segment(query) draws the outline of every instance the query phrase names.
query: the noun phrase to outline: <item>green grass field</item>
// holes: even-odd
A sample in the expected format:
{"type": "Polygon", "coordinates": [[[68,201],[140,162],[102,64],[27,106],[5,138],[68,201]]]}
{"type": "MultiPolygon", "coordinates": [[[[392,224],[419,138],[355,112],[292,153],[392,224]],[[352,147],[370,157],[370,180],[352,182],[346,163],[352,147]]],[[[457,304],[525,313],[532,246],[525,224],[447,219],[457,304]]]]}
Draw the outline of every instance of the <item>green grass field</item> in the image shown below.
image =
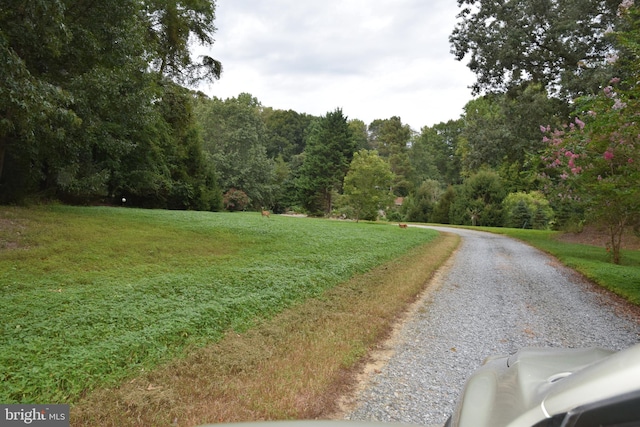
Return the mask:
{"type": "Polygon", "coordinates": [[[260,319],[268,318],[305,299],[320,296],[326,290],[435,238],[435,231],[414,229],[406,230],[382,224],[358,223],[276,216],[263,219],[259,213],[220,213],[50,206],[27,209],[0,207],[0,355],[0,403],[72,403],[88,391],[117,383],[168,360],[184,355],[193,346],[199,347],[219,340],[229,330],[245,331],[260,319]]]}
{"type": "Polygon", "coordinates": [[[562,242],[557,239],[560,233],[552,231],[529,230],[500,228],[488,228],[478,227],[484,230],[507,235],[519,239],[555,256],[564,264],[574,269],[605,288],[610,290],[635,304],[640,306],[640,250],[622,250],[622,261],[620,265],[616,265],[610,262],[610,256],[603,247],[580,244],[574,244],[562,242]]]}

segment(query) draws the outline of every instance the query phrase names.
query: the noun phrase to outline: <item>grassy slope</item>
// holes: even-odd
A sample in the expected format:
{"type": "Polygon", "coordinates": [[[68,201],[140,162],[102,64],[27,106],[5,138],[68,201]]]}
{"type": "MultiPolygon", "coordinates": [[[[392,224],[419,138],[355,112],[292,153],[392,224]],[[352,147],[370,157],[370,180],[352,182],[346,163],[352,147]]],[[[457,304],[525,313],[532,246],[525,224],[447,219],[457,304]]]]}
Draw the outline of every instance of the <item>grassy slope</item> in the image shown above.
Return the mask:
{"type": "Polygon", "coordinates": [[[75,208],[55,206],[35,209],[0,208],[0,316],[0,362],[0,402],[74,402],[84,393],[96,388],[117,384],[123,379],[184,354],[185,348],[199,347],[221,339],[228,330],[243,331],[299,302],[319,295],[338,284],[434,239],[437,234],[427,230],[407,230],[379,225],[279,217],[263,218],[257,213],[232,214],[226,213],[180,212],[103,208],[75,208]]]}
{"type": "Polygon", "coordinates": [[[478,227],[484,230],[507,235],[524,241],[555,256],[564,264],[580,272],[593,281],[625,298],[636,305],[640,305],[640,250],[622,250],[622,261],[621,265],[615,265],[610,262],[610,256],[603,247],[562,242],[557,239],[560,233],[551,231],[528,230],[499,228],[488,228],[478,227]]]}

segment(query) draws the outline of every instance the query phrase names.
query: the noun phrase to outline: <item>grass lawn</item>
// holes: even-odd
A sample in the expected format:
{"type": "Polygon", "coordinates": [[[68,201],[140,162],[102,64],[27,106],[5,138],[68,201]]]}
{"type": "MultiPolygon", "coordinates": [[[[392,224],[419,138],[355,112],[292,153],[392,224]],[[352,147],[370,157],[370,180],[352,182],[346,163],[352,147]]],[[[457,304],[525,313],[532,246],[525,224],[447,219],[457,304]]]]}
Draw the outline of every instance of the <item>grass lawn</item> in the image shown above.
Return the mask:
{"type": "Polygon", "coordinates": [[[507,235],[519,239],[555,256],[564,264],[574,269],[605,288],[610,290],[635,304],[640,306],[640,250],[622,250],[622,261],[620,265],[616,265],[610,262],[610,257],[605,248],[596,246],[563,242],[558,240],[560,233],[552,231],[529,230],[502,228],[476,227],[479,229],[507,235]]]}
{"type": "Polygon", "coordinates": [[[114,386],[168,361],[185,356],[187,352],[220,341],[230,330],[239,333],[311,298],[320,298],[329,289],[436,239],[437,233],[429,230],[407,229],[385,225],[283,217],[264,218],[258,213],[216,213],[127,209],[121,208],[48,206],[35,208],[0,207],[0,381],[0,403],[74,403],[94,389],[114,386]]]}

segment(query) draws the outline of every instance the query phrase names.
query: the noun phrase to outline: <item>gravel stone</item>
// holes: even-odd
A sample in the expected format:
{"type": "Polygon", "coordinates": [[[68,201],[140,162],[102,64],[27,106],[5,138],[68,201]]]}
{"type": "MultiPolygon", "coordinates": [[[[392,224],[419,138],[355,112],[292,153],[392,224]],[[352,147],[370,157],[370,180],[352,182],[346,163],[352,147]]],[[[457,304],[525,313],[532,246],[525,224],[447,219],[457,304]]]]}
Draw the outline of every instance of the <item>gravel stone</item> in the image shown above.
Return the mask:
{"type": "Polygon", "coordinates": [[[439,230],[462,235],[462,241],[448,268],[441,276],[437,290],[428,294],[414,314],[399,333],[393,355],[387,364],[370,377],[366,386],[356,398],[355,408],[344,417],[350,420],[396,422],[424,425],[443,425],[451,413],[467,378],[480,366],[486,357],[499,354],[511,354],[524,347],[597,347],[619,350],[638,343],[640,336],[638,309],[599,289],[573,271],[562,266],[552,257],[519,241],[503,236],[471,230],[438,227],[439,230]]]}

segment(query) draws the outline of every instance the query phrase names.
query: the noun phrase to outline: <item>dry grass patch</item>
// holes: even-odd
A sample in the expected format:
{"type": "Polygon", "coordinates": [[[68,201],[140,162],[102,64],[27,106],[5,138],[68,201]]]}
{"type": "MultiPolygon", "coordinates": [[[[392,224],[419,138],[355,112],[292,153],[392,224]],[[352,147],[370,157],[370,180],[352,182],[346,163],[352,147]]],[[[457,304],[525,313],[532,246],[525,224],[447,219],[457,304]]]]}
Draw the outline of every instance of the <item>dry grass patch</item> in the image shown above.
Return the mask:
{"type": "Polygon", "coordinates": [[[435,270],[446,260],[458,243],[458,237],[451,235],[443,235],[431,243],[414,249],[404,256],[356,277],[325,292],[321,297],[310,299],[266,321],[257,322],[255,327],[242,334],[231,333],[218,343],[205,348],[195,349],[186,357],[141,375],[117,388],[99,390],[87,396],[71,409],[72,426],[193,426],[209,423],[261,420],[322,418],[335,411],[339,396],[355,387],[355,375],[370,351],[389,334],[395,321],[424,288],[435,270]]]}

